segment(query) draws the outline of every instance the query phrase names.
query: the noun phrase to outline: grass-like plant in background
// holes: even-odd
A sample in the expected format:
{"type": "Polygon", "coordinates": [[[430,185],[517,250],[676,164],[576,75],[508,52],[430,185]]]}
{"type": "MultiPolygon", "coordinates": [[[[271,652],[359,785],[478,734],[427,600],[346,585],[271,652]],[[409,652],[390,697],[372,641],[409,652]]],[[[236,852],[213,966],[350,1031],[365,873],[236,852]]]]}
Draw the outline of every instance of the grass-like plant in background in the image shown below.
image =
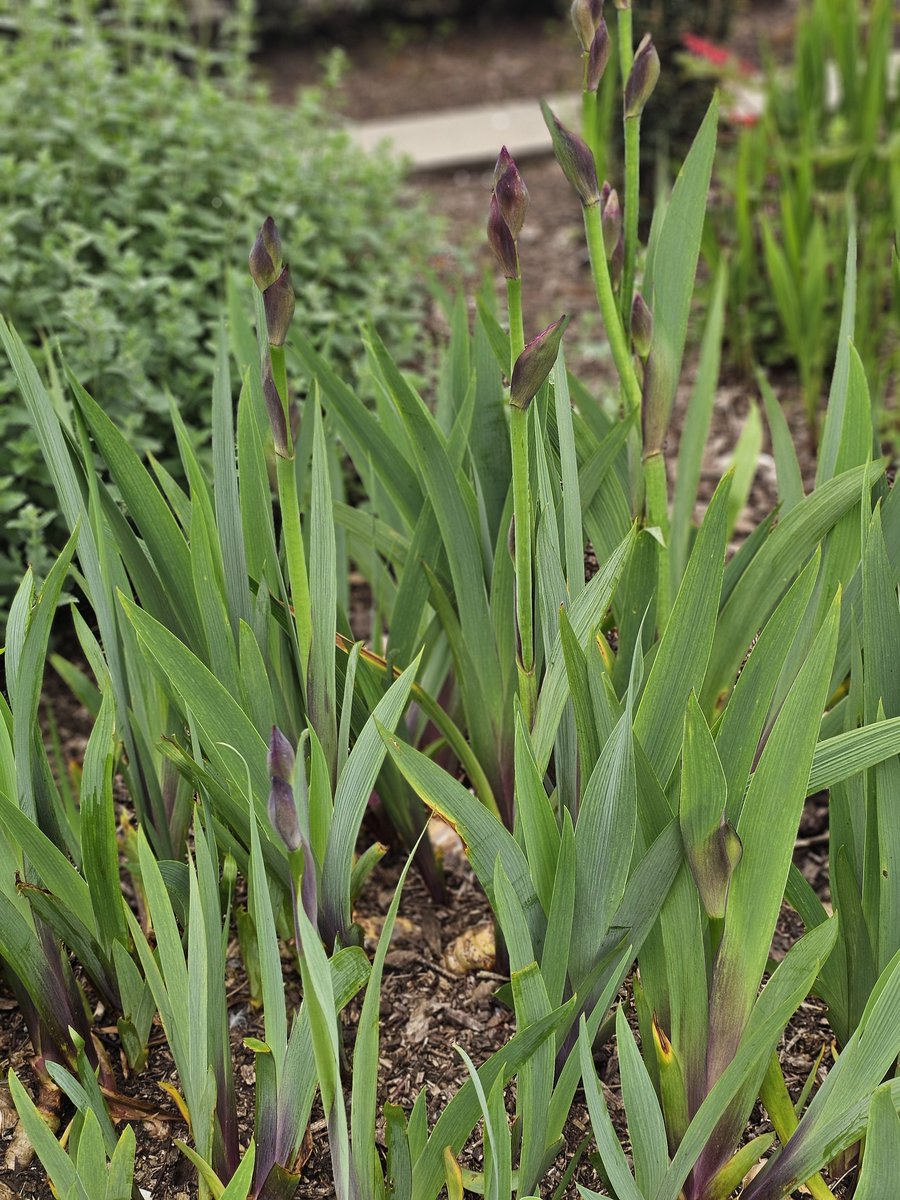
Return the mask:
{"type": "Polygon", "coordinates": [[[729,258],[731,281],[726,341],[729,354],[746,366],[757,362],[777,367],[789,364],[798,371],[808,423],[814,439],[820,424],[822,385],[840,342],[840,307],[833,281],[839,275],[850,226],[856,224],[859,234],[859,267],[854,339],[873,387],[873,398],[880,406],[896,376],[900,330],[892,304],[892,248],[900,230],[900,147],[897,130],[900,100],[891,76],[897,14],[891,0],[877,0],[868,4],[838,0],[810,0],[799,12],[790,68],[768,67],[766,81],[766,109],[759,123],[740,131],[734,151],[721,157],[722,192],[710,213],[703,253],[713,269],[729,258]]]}
{"type": "MultiPolygon", "coordinates": [[[[717,131],[713,104],[641,254],[632,210],[639,192],[640,120],[660,67],[649,40],[627,55],[632,14],[619,22],[625,212],[586,142],[546,112],[560,162],[582,201],[590,263],[617,376],[596,396],[565,369],[562,320],[529,340],[522,324],[524,182],[508,154],[498,162],[488,233],[507,280],[508,331],[482,295],[473,327],[460,303],[430,405],[371,328],[364,343],[376,401],[371,408],[294,323],[294,294],[278,228],[266,221],[251,252],[256,330],[231,287],[228,332],[218,333],[210,478],[176,404],[170,409],[187,489],[156,462],[148,470],[115,424],[70,372],[71,405],[45,385],[21,338],[3,322],[0,331],[72,536],[40,593],[27,577],[13,607],[0,750],[2,956],[49,1074],[76,1106],[74,1159],[45,1137],[35,1139],[50,1174],[75,1196],[128,1172],[129,1140],[118,1145],[93,1073],[97,1058],[62,941],[116,1013],[131,1065],[139,1065],[155,1009],[172,1050],[201,1196],[291,1197],[298,1186],[298,1154],[317,1086],[326,1116],[338,1200],[429,1200],[475,1190],[494,1200],[531,1200],[557,1155],[579,1080],[584,1087],[608,1192],[623,1200],[782,1199],[804,1181],[818,1200],[834,1195],[820,1172],[868,1131],[860,1187],[883,1187],[896,1161],[900,982],[892,797],[900,740],[895,676],[900,507],[878,461],[866,372],[854,345],[856,253],[850,237],[840,341],[821,441],[817,485],[807,496],[787,430],[774,422],[780,505],[729,560],[725,551],[752,481],[752,438],[743,438],[698,527],[692,520],[715,386],[725,302],[718,283],[672,488],[665,444],[684,348],[717,131]],[[418,797],[456,827],[498,922],[512,976],[500,994],[515,1013],[516,1035],[476,1069],[432,1125],[422,1089],[408,1113],[385,1107],[385,1159],[375,1150],[379,985],[399,888],[370,967],[352,919],[355,899],[383,848],[356,848],[373,793],[433,887],[439,886],[418,797]],[[34,721],[53,610],[67,576],[94,618],[74,620],[92,676],[55,664],[96,717],[79,798],[56,785],[34,721]],[[236,917],[242,954],[264,1014],[264,1038],[250,1043],[257,1065],[253,1142],[239,1144],[231,1079],[223,961],[237,871],[249,882],[247,905],[236,917]],[[843,1052],[794,1109],[775,1052],[788,1020],[811,990],[825,998],[843,1052]],[[790,863],[806,796],[832,788],[832,918],[790,863]],[[631,1157],[613,1128],[591,1058],[594,1044],[616,1031],[631,1157]],[[376,616],[371,648],[354,641],[346,617],[351,561],[370,579],[376,616]],[[124,833],[138,911],[122,898],[112,779],[121,770],[140,830],[124,833]],[[783,896],[809,929],[776,967],[768,956],[783,896]],[[365,986],[351,1078],[346,1082],[337,1014],[365,986]],[[304,1002],[287,1012],[279,942],[292,941],[304,1002]],[[464,1173],[457,1160],[483,1118],[484,1171],[464,1173]],[[356,509],[344,499],[340,452],[352,458],[365,492],[356,509]],[[757,1096],[769,1113],[774,1133],[740,1145],[757,1096]],[[614,999],[636,962],[631,983],[641,1047],[614,999]],[[591,541],[601,569],[586,582],[583,551],[591,541]],[[242,378],[235,429],[230,357],[242,378]],[[506,1088],[515,1081],[515,1125],[506,1118],[506,1088]],[[303,374],[311,387],[293,399],[289,379],[303,374]]],[[[600,32],[598,5],[581,8],[600,32]]],[[[34,1114],[14,1083],[27,1126],[34,1114]]]]}
{"type": "MultiPolygon", "coordinates": [[[[194,446],[207,447],[210,435],[208,388],[224,295],[225,267],[243,269],[244,245],[252,235],[260,207],[276,212],[293,248],[293,281],[316,345],[353,373],[358,324],[375,317],[407,358],[422,348],[413,341],[425,303],[414,247],[430,242],[433,223],[421,207],[402,199],[402,168],[388,157],[361,155],[329,116],[329,89],[303,92],[294,106],[275,107],[249,76],[250,17],[243,3],[219,34],[216,51],[201,51],[185,25],[186,6],[168,1],[150,6],[60,0],[59,5],[22,4],[4,25],[0,63],[0,255],[0,310],[13,321],[37,362],[49,362],[43,345],[58,353],[141,453],[150,450],[174,470],[179,456],[168,414],[169,395],[176,395],[194,446]]],[[[0,375],[0,431],[8,453],[0,472],[0,623],[27,562],[41,579],[64,540],[65,523],[12,374],[0,375]]]]}

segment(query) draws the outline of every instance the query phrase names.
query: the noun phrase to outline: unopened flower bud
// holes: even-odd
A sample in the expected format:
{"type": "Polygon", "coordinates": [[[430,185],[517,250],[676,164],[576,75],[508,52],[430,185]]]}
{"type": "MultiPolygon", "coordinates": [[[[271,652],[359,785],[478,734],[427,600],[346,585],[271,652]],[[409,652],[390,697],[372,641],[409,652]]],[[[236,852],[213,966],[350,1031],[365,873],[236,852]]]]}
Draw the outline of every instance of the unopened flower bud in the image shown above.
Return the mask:
{"type": "MultiPolygon", "coordinates": [[[[501,156],[505,151],[508,162],[504,169],[495,179],[494,192],[498,201],[502,217],[508,226],[514,240],[518,238],[524,223],[529,200],[528,192],[517,166],[504,147],[501,156]]],[[[502,161],[498,158],[498,168],[502,161]]]]}
{"type": "Polygon", "coordinates": [[[601,222],[605,252],[608,260],[610,260],[620,239],[623,222],[621,206],[616,188],[610,188],[606,191],[608,185],[604,184],[604,197],[601,215],[601,222]]]}
{"type": "Polygon", "coordinates": [[[495,166],[492,186],[495,189],[498,182],[509,166],[514,165],[514,161],[507,147],[505,145],[501,147],[495,166]]]}
{"type": "Polygon", "coordinates": [[[640,293],[636,292],[634,296],[631,315],[631,333],[632,341],[635,351],[641,359],[646,359],[649,354],[652,340],[653,324],[651,311],[640,293]]]}
{"type": "Polygon", "coordinates": [[[617,288],[621,280],[624,266],[624,234],[621,234],[616,244],[609,261],[609,270],[611,283],[614,289],[617,288]]]}
{"type": "Polygon", "coordinates": [[[515,514],[512,514],[508,528],[507,541],[507,549],[511,560],[515,565],[516,550],[515,514]]]}
{"type": "Polygon", "coordinates": [[[268,813],[271,824],[288,850],[292,852],[300,848],[302,837],[292,785],[295,763],[295,752],[289,741],[277,726],[273,726],[267,754],[267,768],[271,781],[271,787],[268,799],[268,813]]]}
{"type": "Polygon", "coordinates": [[[284,403],[274,380],[271,367],[271,362],[267,360],[263,374],[263,392],[268,417],[273,436],[274,448],[277,455],[282,458],[290,458],[290,452],[284,403]]]}
{"type": "Polygon", "coordinates": [[[600,194],[593,154],[589,147],[582,139],[562,125],[545,102],[541,102],[542,112],[553,143],[554,153],[564,173],[586,208],[600,201],[600,194]]]}
{"type": "Polygon", "coordinates": [[[261,292],[266,290],[278,277],[282,269],[282,245],[279,232],[272,217],[268,216],[258,233],[249,256],[249,269],[254,282],[261,292]]]}
{"type": "Polygon", "coordinates": [[[603,5],[603,0],[573,0],[570,11],[570,17],[575,30],[585,52],[589,51],[595,31],[602,17],[603,5]]]}
{"type": "Polygon", "coordinates": [[[502,215],[498,198],[495,193],[491,197],[487,233],[488,241],[506,278],[516,280],[519,276],[518,256],[512,233],[502,215]]]}
{"type": "Polygon", "coordinates": [[[589,57],[587,75],[587,89],[593,92],[597,91],[604,75],[611,54],[611,41],[606,20],[601,20],[591,43],[589,57]]]}
{"type": "Polygon", "coordinates": [[[562,337],[570,318],[564,315],[529,342],[517,359],[513,369],[510,391],[510,405],[522,410],[527,409],[536,394],[548,377],[556,361],[562,337]]]}
{"type": "Polygon", "coordinates": [[[273,725],[269,743],[267,758],[267,770],[270,777],[290,784],[292,782],[296,759],[295,752],[289,740],[277,726],[273,725]]]}
{"type": "Polygon", "coordinates": [[[656,86],[660,72],[660,61],[651,37],[648,33],[642,40],[635,54],[631,70],[625,88],[625,104],[624,111],[626,119],[639,117],[656,86]]]}
{"type": "Polygon", "coordinates": [[[267,809],[270,822],[288,851],[293,852],[300,848],[303,842],[292,786],[282,780],[273,778],[269,795],[267,809]]]}
{"type": "Polygon", "coordinates": [[[275,281],[265,289],[263,296],[269,345],[284,346],[293,316],[295,305],[295,297],[291,281],[289,267],[285,266],[275,281]]]}

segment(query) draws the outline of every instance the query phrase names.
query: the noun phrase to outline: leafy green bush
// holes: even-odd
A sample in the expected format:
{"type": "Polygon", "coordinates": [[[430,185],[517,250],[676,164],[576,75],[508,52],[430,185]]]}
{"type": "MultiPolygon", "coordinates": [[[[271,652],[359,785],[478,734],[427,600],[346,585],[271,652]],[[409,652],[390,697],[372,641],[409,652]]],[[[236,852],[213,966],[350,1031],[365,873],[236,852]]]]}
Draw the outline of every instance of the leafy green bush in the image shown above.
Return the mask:
{"type": "MultiPolygon", "coordinates": [[[[306,93],[294,109],[274,109],[245,76],[240,37],[223,44],[217,60],[185,70],[186,53],[164,20],[135,26],[109,16],[74,19],[83,4],[27,5],[0,56],[0,308],[36,350],[47,340],[138,447],[168,458],[173,448],[167,396],[177,395],[183,416],[205,441],[212,337],[221,312],[224,279],[267,210],[277,211],[292,249],[293,280],[306,327],[336,361],[353,370],[357,326],[363,318],[377,321],[406,352],[421,308],[415,249],[423,235],[423,213],[402,203],[402,169],[390,160],[362,157],[328,117],[328,93],[306,93]]],[[[0,434],[7,452],[0,474],[0,510],[6,532],[0,539],[0,610],[4,609],[26,557],[42,575],[47,563],[45,543],[61,545],[56,522],[45,530],[53,504],[49,480],[9,373],[0,374],[0,434]]]]}

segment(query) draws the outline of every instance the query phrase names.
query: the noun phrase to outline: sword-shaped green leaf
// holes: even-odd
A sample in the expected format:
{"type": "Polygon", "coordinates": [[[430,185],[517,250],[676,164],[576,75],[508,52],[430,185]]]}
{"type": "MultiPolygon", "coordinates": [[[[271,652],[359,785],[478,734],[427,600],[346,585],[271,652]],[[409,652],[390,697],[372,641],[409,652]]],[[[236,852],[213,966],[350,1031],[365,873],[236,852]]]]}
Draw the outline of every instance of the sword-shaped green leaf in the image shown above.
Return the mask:
{"type": "Polygon", "coordinates": [[[724,918],[727,893],[732,874],[740,859],[741,845],[733,826],[725,819],[727,782],[711,733],[693,692],[688,703],[685,726],[679,815],[682,835],[691,872],[708,916],[718,919],[724,918]]]}

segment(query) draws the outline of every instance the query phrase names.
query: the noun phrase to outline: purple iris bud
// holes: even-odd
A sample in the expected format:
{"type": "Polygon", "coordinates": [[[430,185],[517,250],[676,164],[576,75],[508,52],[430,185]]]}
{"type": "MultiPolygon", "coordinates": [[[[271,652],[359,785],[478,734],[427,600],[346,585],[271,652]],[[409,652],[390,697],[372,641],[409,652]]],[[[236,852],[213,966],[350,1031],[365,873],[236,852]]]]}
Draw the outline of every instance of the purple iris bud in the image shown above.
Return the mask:
{"type": "Polygon", "coordinates": [[[502,215],[497,194],[491,196],[487,233],[488,241],[506,278],[511,279],[519,279],[519,269],[518,256],[512,232],[502,215]]]}
{"type": "Polygon", "coordinates": [[[573,0],[570,11],[570,18],[577,35],[585,52],[589,50],[594,34],[602,17],[603,7],[603,0],[573,0]]]}
{"type": "Polygon", "coordinates": [[[295,299],[288,265],[284,267],[276,280],[264,290],[263,297],[269,345],[279,347],[284,345],[294,313],[295,299]]]}
{"type": "Polygon", "coordinates": [[[611,259],[621,235],[623,224],[622,211],[617,191],[604,183],[604,193],[603,206],[601,212],[601,224],[605,251],[608,260],[611,259]]]}
{"type": "Polygon", "coordinates": [[[631,332],[632,342],[636,353],[642,359],[646,359],[649,354],[652,340],[653,322],[651,311],[640,293],[636,292],[634,296],[631,315],[631,332]]]}
{"type": "Polygon", "coordinates": [[[292,786],[283,781],[273,777],[269,794],[267,807],[269,819],[276,832],[289,852],[297,851],[303,844],[292,786]]]}
{"type": "Polygon", "coordinates": [[[287,431],[287,424],[284,405],[273,376],[270,361],[267,357],[263,373],[263,392],[268,417],[273,436],[275,452],[279,457],[286,458],[291,457],[287,431]]]}
{"type": "Polygon", "coordinates": [[[497,164],[495,175],[494,192],[497,198],[502,217],[508,226],[514,240],[518,238],[524,223],[529,199],[528,192],[518,168],[504,146],[497,164]],[[505,161],[502,172],[499,166],[505,161]]]}
{"type": "Polygon", "coordinates": [[[639,117],[656,86],[660,72],[660,61],[651,37],[648,33],[642,40],[635,54],[631,70],[625,88],[625,118],[639,117]]]}
{"type": "Polygon", "coordinates": [[[581,200],[584,207],[589,207],[599,202],[600,194],[593,154],[587,144],[563,125],[545,102],[541,102],[542,112],[553,143],[554,153],[567,178],[581,200]]]}
{"type": "Polygon", "coordinates": [[[251,276],[261,292],[275,282],[282,270],[282,245],[279,232],[272,217],[268,216],[257,235],[249,256],[249,265],[251,276]]]}
{"type": "Polygon", "coordinates": [[[510,405],[525,411],[548,377],[556,361],[562,337],[569,320],[568,316],[564,316],[544,330],[528,343],[517,359],[513,369],[510,391],[510,405]]]}
{"type": "Polygon", "coordinates": [[[590,46],[587,75],[587,90],[594,92],[598,90],[607,66],[611,52],[611,41],[606,20],[601,20],[590,46]]]}
{"type": "Polygon", "coordinates": [[[297,851],[303,842],[292,784],[295,762],[295,752],[289,741],[277,726],[273,726],[268,749],[267,766],[271,781],[271,786],[268,801],[268,814],[271,823],[289,852],[297,851]]]}

